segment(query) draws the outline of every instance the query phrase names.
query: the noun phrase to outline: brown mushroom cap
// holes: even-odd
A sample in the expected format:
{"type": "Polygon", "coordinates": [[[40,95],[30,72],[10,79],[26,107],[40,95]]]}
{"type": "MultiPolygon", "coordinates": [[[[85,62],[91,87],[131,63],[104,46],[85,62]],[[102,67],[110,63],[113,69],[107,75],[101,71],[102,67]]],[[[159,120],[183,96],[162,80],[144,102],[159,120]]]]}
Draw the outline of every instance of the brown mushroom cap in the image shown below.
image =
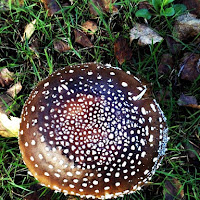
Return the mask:
{"type": "Polygon", "coordinates": [[[120,196],[131,193],[141,188],[144,184],[150,180],[155,171],[158,167],[165,153],[168,139],[166,120],[162,111],[154,99],[148,94],[146,86],[137,78],[119,69],[106,65],[92,63],[73,65],[57,71],[39,83],[36,88],[32,91],[23,109],[19,135],[19,143],[21,152],[25,163],[35,178],[51,189],[69,194],[102,199],[120,196]]]}

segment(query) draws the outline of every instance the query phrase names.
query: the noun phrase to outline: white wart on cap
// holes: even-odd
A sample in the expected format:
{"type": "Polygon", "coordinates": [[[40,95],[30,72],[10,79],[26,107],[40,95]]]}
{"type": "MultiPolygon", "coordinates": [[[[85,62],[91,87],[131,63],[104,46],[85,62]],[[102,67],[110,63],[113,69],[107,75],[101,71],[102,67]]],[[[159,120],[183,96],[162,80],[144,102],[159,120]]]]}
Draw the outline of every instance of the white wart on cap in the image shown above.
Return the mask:
{"type": "Polygon", "coordinates": [[[106,65],[91,63],[69,66],[57,71],[39,83],[36,88],[32,91],[24,106],[21,118],[22,118],[19,135],[19,144],[23,159],[32,174],[41,183],[54,190],[83,197],[105,199],[120,196],[131,193],[141,188],[144,184],[150,180],[155,171],[158,167],[166,151],[167,139],[167,129],[166,120],[162,111],[159,106],[153,98],[149,96],[146,86],[137,78],[119,69],[106,65]]]}

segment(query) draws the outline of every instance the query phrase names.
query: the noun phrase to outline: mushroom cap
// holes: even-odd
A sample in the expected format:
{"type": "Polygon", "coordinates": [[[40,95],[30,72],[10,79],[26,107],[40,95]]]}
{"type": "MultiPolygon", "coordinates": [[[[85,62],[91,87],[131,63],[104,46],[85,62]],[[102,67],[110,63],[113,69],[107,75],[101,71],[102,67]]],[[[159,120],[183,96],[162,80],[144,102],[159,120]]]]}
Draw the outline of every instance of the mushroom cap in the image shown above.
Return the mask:
{"type": "Polygon", "coordinates": [[[30,95],[24,106],[21,117],[21,122],[19,134],[19,144],[23,159],[28,168],[34,177],[41,183],[54,190],[83,197],[105,199],[120,196],[134,192],[150,180],[155,171],[158,167],[165,153],[168,139],[167,134],[167,130],[166,119],[157,102],[149,94],[145,85],[137,78],[117,68],[106,65],[91,63],[69,66],[59,70],[40,82],[30,95]]]}

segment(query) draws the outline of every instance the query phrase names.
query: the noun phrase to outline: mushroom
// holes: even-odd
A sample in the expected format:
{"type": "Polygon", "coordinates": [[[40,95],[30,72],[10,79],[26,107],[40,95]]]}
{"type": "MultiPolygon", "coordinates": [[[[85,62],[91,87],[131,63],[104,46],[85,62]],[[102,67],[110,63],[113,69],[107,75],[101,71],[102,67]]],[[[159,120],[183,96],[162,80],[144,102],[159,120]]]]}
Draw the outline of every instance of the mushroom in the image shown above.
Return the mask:
{"type": "Polygon", "coordinates": [[[88,198],[97,198],[101,199],[110,198],[132,193],[139,189],[150,180],[155,171],[158,167],[165,153],[168,139],[167,134],[168,130],[165,117],[157,102],[149,94],[146,87],[138,78],[115,67],[93,63],[69,66],[59,70],[40,82],[30,95],[24,106],[21,117],[21,122],[19,134],[19,144],[23,159],[28,168],[34,177],[42,184],[52,189],[66,194],[77,195],[88,198]]]}

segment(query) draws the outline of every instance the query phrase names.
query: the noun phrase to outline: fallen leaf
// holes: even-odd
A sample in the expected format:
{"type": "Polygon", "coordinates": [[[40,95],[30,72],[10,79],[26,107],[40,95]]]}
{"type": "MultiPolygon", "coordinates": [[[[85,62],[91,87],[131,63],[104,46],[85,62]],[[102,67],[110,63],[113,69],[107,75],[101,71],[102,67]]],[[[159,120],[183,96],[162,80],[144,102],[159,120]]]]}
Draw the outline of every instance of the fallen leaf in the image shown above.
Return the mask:
{"type": "Polygon", "coordinates": [[[196,97],[192,96],[188,96],[183,94],[181,94],[180,98],[179,98],[177,103],[178,103],[179,106],[184,106],[193,108],[200,109],[200,105],[198,105],[196,97]]]}
{"type": "MultiPolygon", "coordinates": [[[[7,108],[11,106],[13,102],[13,98],[20,92],[22,88],[21,83],[16,83],[16,84],[9,88],[6,92],[8,94],[1,94],[0,97],[0,135],[4,137],[17,137],[18,135],[19,127],[21,119],[17,117],[9,116],[8,115],[12,112],[7,108]]],[[[12,110],[14,110],[19,107],[18,106],[16,103],[16,105],[12,106],[12,110]]]]}
{"type": "Polygon", "coordinates": [[[56,51],[61,52],[66,52],[71,49],[69,45],[66,41],[58,40],[57,40],[53,42],[54,48],[56,51]]]}
{"type": "Polygon", "coordinates": [[[30,51],[31,49],[34,54],[33,58],[34,57],[35,59],[35,57],[39,58],[40,56],[38,51],[39,49],[39,41],[38,38],[34,39],[33,41],[31,41],[30,47],[29,45],[30,51]]]}
{"type": "Polygon", "coordinates": [[[188,154],[188,158],[190,159],[190,162],[197,166],[200,164],[200,150],[198,145],[196,145],[190,141],[186,141],[188,142],[185,142],[184,146],[188,154]]]}
{"type": "Polygon", "coordinates": [[[181,78],[181,79],[189,81],[195,81],[198,77],[200,74],[200,54],[197,54],[185,53],[183,58],[181,59],[182,61],[180,67],[179,75],[181,78]]]}
{"type": "Polygon", "coordinates": [[[120,37],[115,41],[114,46],[114,52],[115,56],[117,59],[120,65],[126,60],[130,60],[132,56],[132,49],[130,48],[129,47],[128,43],[126,39],[122,37],[120,37]]]}
{"type": "Polygon", "coordinates": [[[20,82],[19,82],[15,84],[6,91],[6,93],[10,95],[10,96],[14,98],[21,90],[22,88],[22,86],[20,82]]]}
{"type": "Polygon", "coordinates": [[[93,47],[93,45],[90,40],[86,35],[86,34],[79,30],[74,30],[75,40],[76,43],[78,43],[84,47],[93,47]]]}
{"type": "Polygon", "coordinates": [[[34,20],[30,23],[27,25],[26,25],[23,36],[22,41],[25,41],[26,38],[28,41],[34,32],[35,30],[36,19],[34,20]]]}
{"type": "Polygon", "coordinates": [[[138,7],[138,9],[148,9],[148,10],[153,8],[153,6],[147,1],[141,1],[143,2],[139,2],[138,7]]]}
{"type": "Polygon", "coordinates": [[[51,16],[55,13],[60,10],[60,8],[57,2],[57,0],[41,0],[42,3],[43,1],[46,10],[48,11],[48,15],[51,16]]]}
{"type": "Polygon", "coordinates": [[[200,1],[198,0],[182,0],[181,3],[185,5],[190,12],[191,13],[197,15],[199,18],[200,16],[200,1]]]}
{"type": "Polygon", "coordinates": [[[0,112],[0,135],[4,137],[18,137],[18,135],[21,119],[17,117],[10,116],[10,120],[6,114],[0,112]]]}
{"type": "Polygon", "coordinates": [[[175,41],[172,37],[168,36],[166,38],[167,45],[169,50],[171,54],[176,55],[180,53],[182,49],[182,44],[177,42],[178,41],[175,41]]]}
{"type": "Polygon", "coordinates": [[[101,12],[108,13],[112,13],[114,14],[118,12],[118,11],[117,7],[113,5],[114,1],[115,0],[91,0],[91,2],[89,8],[91,14],[95,16],[98,16],[99,14],[97,10],[99,10],[101,12]]]}
{"type": "Polygon", "coordinates": [[[137,23],[136,22],[134,26],[130,31],[130,42],[131,42],[136,39],[140,39],[138,41],[138,45],[142,46],[152,44],[156,44],[154,43],[160,42],[164,39],[163,38],[150,28],[148,26],[137,23]]]}
{"type": "Polygon", "coordinates": [[[87,21],[86,22],[82,24],[82,30],[87,34],[92,35],[96,33],[94,32],[96,32],[98,28],[97,29],[97,24],[94,22],[89,20],[87,21]]]}
{"type": "Polygon", "coordinates": [[[159,65],[158,68],[158,72],[161,74],[169,74],[171,70],[172,69],[174,64],[173,59],[171,54],[163,54],[159,65]]]}
{"type": "Polygon", "coordinates": [[[14,73],[9,71],[7,68],[3,68],[0,72],[0,83],[2,87],[4,87],[10,85],[13,81],[13,79],[14,73]]]}
{"type": "Polygon", "coordinates": [[[164,193],[165,199],[166,200],[174,200],[178,199],[180,200],[184,198],[184,192],[183,187],[180,182],[180,181],[174,178],[170,181],[169,180],[165,181],[164,193]]]}
{"type": "Polygon", "coordinates": [[[193,37],[197,36],[200,32],[200,19],[197,19],[195,15],[189,13],[187,14],[182,15],[177,18],[174,26],[173,35],[181,40],[185,40],[191,37],[193,37]]]}

